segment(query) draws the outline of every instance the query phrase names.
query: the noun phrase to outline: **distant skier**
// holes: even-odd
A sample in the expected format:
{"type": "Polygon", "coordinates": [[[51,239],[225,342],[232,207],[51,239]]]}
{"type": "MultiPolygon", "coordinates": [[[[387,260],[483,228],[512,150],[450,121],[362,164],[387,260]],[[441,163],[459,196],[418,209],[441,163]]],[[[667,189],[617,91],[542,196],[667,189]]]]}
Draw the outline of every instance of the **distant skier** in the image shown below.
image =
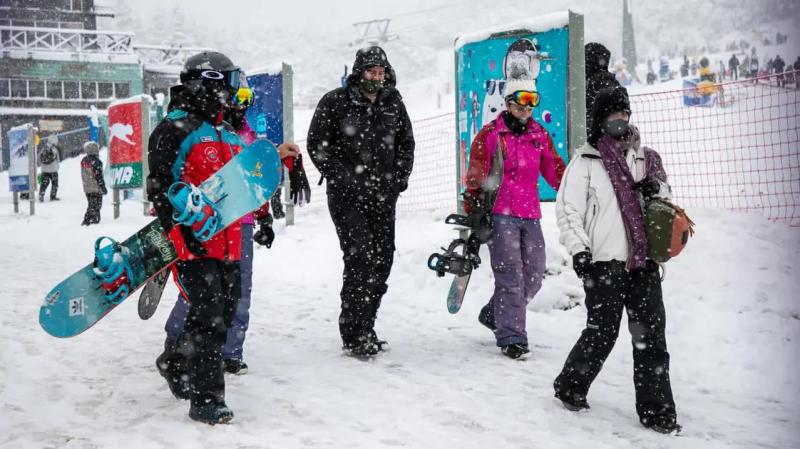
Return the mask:
{"type": "Polygon", "coordinates": [[[48,187],[52,182],[52,187],[50,191],[50,201],[58,201],[57,193],[59,184],[58,170],[61,159],[61,153],[58,145],[59,139],[54,135],[49,135],[46,141],[46,145],[39,150],[38,158],[41,164],[41,180],[39,192],[39,201],[44,203],[44,197],[48,187]]]}
{"type": "Polygon", "coordinates": [[[730,59],[728,61],[728,68],[730,69],[733,80],[738,80],[739,72],[739,68],[740,62],[736,55],[732,54],[730,59]]]}
{"type": "Polygon", "coordinates": [[[561,232],[560,239],[573,258],[573,268],[582,281],[585,292],[586,325],[554,383],[555,395],[570,411],[588,409],[587,394],[617,340],[623,309],[627,311],[629,329],[633,343],[633,364],[636,408],[640,421],[645,427],[664,433],[679,432],[669,373],[669,358],[665,336],[665,315],[658,264],[647,258],[647,245],[641,201],[652,196],[667,197],[669,190],[660,157],[652,150],[641,147],[638,130],[630,123],[630,106],[626,90],[618,87],[599,92],[593,110],[594,119],[588,142],[577,150],[566,171],[556,201],[557,222],[561,232]]]}
{"type": "Polygon", "coordinates": [[[773,61],[773,68],[777,76],[778,85],[781,87],[785,87],[786,84],[785,79],[784,68],[785,70],[786,65],[785,61],[779,56],[781,55],[777,55],[773,61]]]}
{"type": "Polygon", "coordinates": [[[395,73],[383,50],[377,46],[359,49],[346,85],[329,92],[320,100],[309,126],[307,148],[314,164],[327,181],[328,208],[337,232],[343,256],[344,267],[339,328],[345,351],[358,357],[373,356],[382,350],[385,343],[377,337],[374,327],[381,300],[388,288],[387,281],[392,267],[395,248],[395,211],[399,194],[406,190],[413,165],[415,143],[410,119],[396,85],[395,73]]]}
{"type": "Polygon", "coordinates": [[[754,47],[752,51],[749,62],[749,69],[750,77],[754,78],[759,75],[759,60],[754,47]]]}
{"type": "Polygon", "coordinates": [[[537,184],[540,174],[557,191],[564,169],[564,163],[556,152],[548,131],[532,118],[532,114],[540,99],[533,80],[509,79],[506,84],[505,110],[494,120],[483,126],[473,142],[466,179],[465,210],[471,212],[491,171],[491,162],[498,151],[504,152],[504,175],[492,210],[493,216],[492,236],[488,242],[495,282],[494,293],[479,315],[479,321],[494,332],[497,345],[508,358],[517,359],[529,352],[526,328],[527,305],[541,288],[545,270],[545,243],[540,223],[541,215],[537,184]]]}
{"type": "Polygon", "coordinates": [[[610,58],[610,52],[606,47],[599,43],[592,42],[585,45],[585,63],[586,85],[586,126],[587,136],[591,126],[591,112],[595,98],[598,92],[602,89],[621,85],[608,69],[610,58]]]}
{"type": "Polygon", "coordinates": [[[795,83],[795,87],[796,89],[800,89],[800,57],[799,55],[797,59],[795,62],[792,67],[794,71],[793,75],[795,83]]]}
{"type": "Polygon", "coordinates": [[[81,225],[86,226],[99,223],[101,218],[100,213],[102,205],[102,197],[107,194],[107,190],[103,175],[103,166],[101,161],[98,156],[99,152],[99,145],[93,141],[88,141],[82,146],[86,154],[80,162],[83,190],[86,196],[88,205],[83,221],[81,225]]]}

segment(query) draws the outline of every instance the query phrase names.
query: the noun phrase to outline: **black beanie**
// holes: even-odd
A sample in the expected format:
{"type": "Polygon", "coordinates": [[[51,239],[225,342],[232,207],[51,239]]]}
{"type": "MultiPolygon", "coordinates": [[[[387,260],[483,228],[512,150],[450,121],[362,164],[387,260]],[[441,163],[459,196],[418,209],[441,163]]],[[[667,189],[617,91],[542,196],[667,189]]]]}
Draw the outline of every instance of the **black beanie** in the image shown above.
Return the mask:
{"type": "Polygon", "coordinates": [[[600,90],[595,98],[592,114],[592,128],[589,133],[589,143],[595,147],[602,134],[602,126],[606,118],[614,112],[624,112],[631,113],[629,100],[627,90],[622,87],[619,86],[600,90]]]}

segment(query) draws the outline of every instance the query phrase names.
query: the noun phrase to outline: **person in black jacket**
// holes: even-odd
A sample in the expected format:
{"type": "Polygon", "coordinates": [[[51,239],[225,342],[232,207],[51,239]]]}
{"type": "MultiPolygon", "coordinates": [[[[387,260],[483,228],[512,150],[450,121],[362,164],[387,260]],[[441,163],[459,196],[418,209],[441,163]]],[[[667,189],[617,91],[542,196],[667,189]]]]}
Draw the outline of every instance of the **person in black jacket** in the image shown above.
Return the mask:
{"type": "Polygon", "coordinates": [[[737,58],[735,54],[732,54],[732,55],[728,62],[729,69],[731,70],[731,76],[732,76],[734,80],[738,80],[739,72],[739,68],[740,62],[738,58],[737,58]]]}
{"type": "Polygon", "coordinates": [[[98,224],[100,221],[100,211],[102,204],[102,196],[107,195],[107,189],[105,185],[103,174],[103,166],[101,161],[98,156],[99,152],[99,147],[97,143],[93,141],[88,141],[82,146],[86,155],[80,162],[83,188],[88,204],[87,209],[81,226],[88,226],[92,224],[98,224]]]}
{"type": "Polygon", "coordinates": [[[595,98],[601,89],[621,86],[614,75],[608,71],[608,66],[610,58],[610,52],[603,44],[593,42],[585,45],[585,62],[586,84],[586,124],[587,136],[592,127],[592,110],[595,98]]]}
{"type": "Polygon", "coordinates": [[[319,101],[308,131],[307,147],[313,162],[327,182],[328,207],[343,251],[344,268],[339,325],[345,351],[357,356],[372,356],[382,350],[383,341],[379,340],[374,330],[375,319],[383,296],[388,288],[387,281],[393,261],[396,205],[399,194],[406,190],[412,169],[415,145],[411,123],[396,84],[395,73],[381,47],[373,46],[359,50],[345,86],[329,92],[319,101]]]}
{"type": "Polygon", "coordinates": [[[778,74],[777,79],[779,87],[785,87],[785,78],[784,71],[786,64],[784,60],[780,57],[781,56],[777,54],[773,62],[774,73],[778,74]]]}

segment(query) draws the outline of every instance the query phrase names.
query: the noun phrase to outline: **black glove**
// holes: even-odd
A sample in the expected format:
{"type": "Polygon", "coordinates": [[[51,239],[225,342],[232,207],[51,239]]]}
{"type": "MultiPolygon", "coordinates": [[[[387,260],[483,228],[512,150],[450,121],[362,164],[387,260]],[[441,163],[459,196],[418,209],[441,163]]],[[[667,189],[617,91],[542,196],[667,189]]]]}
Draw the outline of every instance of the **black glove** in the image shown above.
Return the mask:
{"type": "Polygon", "coordinates": [[[655,179],[651,177],[645,177],[639,181],[634,184],[634,189],[640,192],[644,198],[644,199],[648,200],[655,196],[660,190],[660,183],[655,179]]]}
{"type": "Polygon", "coordinates": [[[276,220],[277,219],[281,219],[285,217],[285,214],[281,200],[282,190],[281,188],[278,188],[272,197],[270,201],[272,212],[276,220]]]}
{"type": "Polygon", "coordinates": [[[195,256],[199,258],[205,257],[207,254],[207,250],[204,248],[202,243],[195,237],[191,227],[180,225],[176,225],[181,227],[180,228],[186,248],[195,256]]]}
{"type": "Polygon", "coordinates": [[[289,171],[290,185],[290,198],[295,205],[300,205],[301,207],[306,203],[310,202],[310,186],[302,162],[302,155],[298,155],[294,159],[292,170],[289,171]]]}
{"type": "Polygon", "coordinates": [[[105,186],[101,187],[101,189],[102,195],[106,195],[108,193],[106,187],[105,186]]]}
{"type": "Polygon", "coordinates": [[[274,230],[272,228],[273,219],[271,215],[267,215],[265,218],[258,220],[259,230],[255,233],[253,237],[254,241],[260,245],[270,248],[274,240],[275,236],[274,230]]]}
{"type": "Polygon", "coordinates": [[[581,279],[585,279],[589,274],[589,270],[591,266],[592,262],[592,254],[586,250],[581,252],[577,253],[573,256],[573,268],[577,275],[581,279]]]}

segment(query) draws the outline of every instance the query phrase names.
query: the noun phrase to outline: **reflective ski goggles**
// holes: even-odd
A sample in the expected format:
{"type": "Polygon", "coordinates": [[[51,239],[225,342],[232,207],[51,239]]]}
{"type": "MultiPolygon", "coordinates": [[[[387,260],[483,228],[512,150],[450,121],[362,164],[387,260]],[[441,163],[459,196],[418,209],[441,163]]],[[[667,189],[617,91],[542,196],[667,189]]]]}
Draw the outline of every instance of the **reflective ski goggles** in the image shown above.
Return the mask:
{"type": "Polygon", "coordinates": [[[233,89],[238,89],[241,83],[241,79],[240,70],[236,69],[231,71],[221,72],[213,70],[204,70],[200,72],[200,77],[204,79],[220,82],[233,89]]]}
{"type": "Polygon", "coordinates": [[[233,98],[234,105],[240,106],[246,108],[250,107],[254,101],[254,94],[253,90],[248,87],[239,87],[236,93],[233,98]]]}
{"type": "Polygon", "coordinates": [[[520,106],[532,108],[538,105],[540,101],[540,96],[538,92],[534,91],[517,91],[507,96],[506,99],[515,103],[520,106]]]}

